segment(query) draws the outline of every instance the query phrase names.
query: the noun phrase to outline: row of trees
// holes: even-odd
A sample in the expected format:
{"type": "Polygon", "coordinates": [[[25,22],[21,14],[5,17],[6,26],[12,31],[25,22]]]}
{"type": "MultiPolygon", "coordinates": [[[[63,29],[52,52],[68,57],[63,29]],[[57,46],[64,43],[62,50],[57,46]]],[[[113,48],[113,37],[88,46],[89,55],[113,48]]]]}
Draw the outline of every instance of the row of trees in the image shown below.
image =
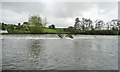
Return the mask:
{"type": "Polygon", "coordinates": [[[88,33],[93,34],[118,34],[118,32],[117,32],[120,28],[120,21],[117,19],[115,19],[107,23],[106,23],[102,20],[97,20],[94,22],[90,19],[81,18],[83,19],[81,20],[80,21],[78,17],[77,19],[76,17],[74,26],[70,26],[67,28],[60,28],[62,29],[55,28],[55,25],[53,24],[47,27],[49,28],[46,28],[46,26],[48,23],[46,18],[42,19],[39,15],[33,15],[35,16],[30,16],[28,21],[27,22],[23,22],[23,24],[19,23],[17,24],[19,25],[8,24],[0,23],[0,26],[2,30],[8,30],[8,33],[42,33],[46,32],[47,33],[51,32],[52,33],[53,31],[56,32],[60,32],[60,31],[64,33],[85,33],[90,34],[88,33]],[[49,31],[51,30],[49,29],[54,29],[54,30],[49,31]]]}
{"type": "Polygon", "coordinates": [[[81,22],[78,17],[77,19],[76,17],[74,27],[75,29],[86,30],[119,30],[120,28],[120,21],[117,19],[115,19],[111,21],[106,23],[102,20],[97,20],[94,22],[90,19],[88,19],[82,18],[81,22]]]}
{"type": "Polygon", "coordinates": [[[106,23],[102,20],[97,20],[94,22],[90,19],[81,18],[83,19],[81,20],[80,21],[78,17],[77,19],[76,17],[74,26],[70,26],[66,29],[64,29],[64,31],[69,32],[75,34],[88,34],[97,35],[95,34],[99,35],[97,34],[102,35],[116,35],[120,34],[120,30],[119,32],[120,26],[120,21],[117,19],[111,20],[111,21],[106,23]]]}

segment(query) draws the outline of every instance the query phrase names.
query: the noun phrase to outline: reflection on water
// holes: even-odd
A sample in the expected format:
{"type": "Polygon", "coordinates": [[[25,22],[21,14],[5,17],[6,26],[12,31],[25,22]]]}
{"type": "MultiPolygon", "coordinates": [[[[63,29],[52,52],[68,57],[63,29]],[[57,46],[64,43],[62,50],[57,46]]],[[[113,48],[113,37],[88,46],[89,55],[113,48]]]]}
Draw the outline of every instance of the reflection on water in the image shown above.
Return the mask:
{"type": "Polygon", "coordinates": [[[3,49],[3,69],[14,69],[33,70],[44,70],[48,69],[67,70],[117,70],[118,68],[118,41],[117,36],[108,37],[110,38],[109,40],[107,36],[101,36],[99,39],[99,36],[94,37],[92,36],[91,35],[89,40],[89,38],[85,39],[86,38],[76,38],[79,37],[80,36],[75,36],[76,39],[37,39],[8,39],[4,38],[2,41],[3,49]]]}
{"type": "Polygon", "coordinates": [[[29,43],[28,54],[27,53],[28,57],[28,62],[32,62],[33,63],[32,68],[34,65],[34,68],[37,69],[41,69],[42,66],[43,68],[46,62],[45,61],[45,57],[44,59],[45,55],[44,57],[45,51],[44,53],[45,49],[46,48],[42,47],[42,45],[44,41],[45,40],[29,40],[32,42],[29,43]],[[37,68],[35,66],[38,65],[37,68]]]}
{"type": "Polygon", "coordinates": [[[31,42],[31,46],[29,50],[30,53],[33,58],[38,58],[39,55],[41,50],[41,42],[39,40],[35,40],[31,42]]]}

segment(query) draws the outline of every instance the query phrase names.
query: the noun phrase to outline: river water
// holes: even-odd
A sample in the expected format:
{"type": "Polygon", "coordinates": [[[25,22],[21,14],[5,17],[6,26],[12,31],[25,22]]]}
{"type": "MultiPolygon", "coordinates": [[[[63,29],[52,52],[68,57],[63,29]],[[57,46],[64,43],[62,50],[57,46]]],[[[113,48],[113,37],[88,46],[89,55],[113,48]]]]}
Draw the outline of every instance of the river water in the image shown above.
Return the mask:
{"type": "Polygon", "coordinates": [[[61,39],[56,35],[52,34],[54,35],[2,35],[1,39],[0,44],[2,44],[2,69],[5,70],[51,70],[49,69],[56,70],[117,70],[118,68],[118,36],[113,36],[87,35],[74,35],[74,39],[66,38],[61,39]]]}

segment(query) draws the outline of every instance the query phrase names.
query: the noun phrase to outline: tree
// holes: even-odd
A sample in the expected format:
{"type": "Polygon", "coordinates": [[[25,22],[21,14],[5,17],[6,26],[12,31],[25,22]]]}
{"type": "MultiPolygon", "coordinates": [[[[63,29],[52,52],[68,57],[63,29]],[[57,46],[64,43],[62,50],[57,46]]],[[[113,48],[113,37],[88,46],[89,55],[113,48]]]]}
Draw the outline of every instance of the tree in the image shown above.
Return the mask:
{"type": "Polygon", "coordinates": [[[67,31],[72,32],[74,32],[74,27],[70,26],[67,28],[67,31]]]}
{"type": "Polygon", "coordinates": [[[106,29],[109,30],[110,29],[109,22],[107,22],[106,25],[106,29]]]}
{"type": "Polygon", "coordinates": [[[82,21],[83,25],[82,26],[83,30],[92,30],[93,26],[92,24],[93,24],[92,20],[88,19],[82,18],[82,21]]]}
{"type": "Polygon", "coordinates": [[[28,22],[23,22],[23,24],[28,24],[28,22]]]}
{"type": "Polygon", "coordinates": [[[119,28],[118,23],[118,19],[113,19],[111,22],[112,26],[112,30],[118,30],[119,28]]]}
{"type": "Polygon", "coordinates": [[[18,22],[18,26],[21,26],[20,22],[19,24],[18,22]]]}
{"type": "Polygon", "coordinates": [[[118,29],[119,31],[120,29],[120,21],[119,19],[117,23],[118,29]]]}
{"type": "Polygon", "coordinates": [[[79,18],[76,18],[75,21],[74,28],[76,29],[80,29],[80,22],[79,18]]]}
{"type": "Polygon", "coordinates": [[[76,18],[75,20],[77,23],[80,22],[79,18],[76,18]]]}
{"type": "Polygon", "coordinates": [[[6,26],[8,26],[6,24],[2,23],[2,30],[6,30],[6,26]]]}
{"type": "Polygon", "coordinates": [[[97,30],[101,30],[103,27],[105,23],[103,22],[105,21],[100,20],[96,20],[95,23],[95,27],[97,30]]]}
{"type": "Polygon", "coordinates": [[[29,18],[28,25],[29,23],[28,28],[29,29],[31,33],[42,33],[43,31],[43,27],[42,18],[38,15],[39,16],[36,15],[32,16],[29,18]]]}
{"type": "Polygon", "coordinates": [[[38,15],[39,16],[35,15],[33,17],[32,15],[29,19],[28,23],[32,26],[43,27],[42,20],[42,18],[38,15]]]}
{"type": "Polygon", "coordinates": [[[82,26],[82,30],[85,30],[85,26],[83,24],[82,26]]]}

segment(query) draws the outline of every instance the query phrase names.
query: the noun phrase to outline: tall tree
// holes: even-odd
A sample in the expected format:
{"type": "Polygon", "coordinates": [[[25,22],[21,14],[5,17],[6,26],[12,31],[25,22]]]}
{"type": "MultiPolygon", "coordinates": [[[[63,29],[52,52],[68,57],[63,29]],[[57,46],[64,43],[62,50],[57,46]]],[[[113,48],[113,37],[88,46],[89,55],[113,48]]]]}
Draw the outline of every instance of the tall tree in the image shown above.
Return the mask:
{"type": "Polygon", "coordinates": [[[96,20],[95,23],[95,27],[97,30],[101,30],[103,28],[104,24],[105,24],[103,20],[96,20]]]}
{"type": "Polygon", "coordinates": [[[42,18],[38,15],[35,15],[30,17],[28,23],[30,24],[28,26],[31,33],[42,33],[43,31],[42,27],[43,28],[42,18]]]}
{"type": "Polygon", "coordinates": [[[114,19],[111,21],[112,25],[112,29],[117,30],[118,30],[119,25],[118,27],[117,22],[118,24],[118,19],[114,19]]]}
{"type": "Polygon", "coordinates": [[[88,19],[82,18],[82,22],[84,26],[82,27],[86,30],[91,30],[93,27],[92,22],[93,24],[92,20],[88,19]]]}
{"type": "Polygon", "coordinates": [[[80,22],[79,18],[76,18],[75,21],[74,27],[75,29],[79,29],[80,27],[80,23],[78,22],[80,22]]]}
{"type": "Polygon", "coordinates": [[[28,23],[31,25],[33,25],[39,27],[43,27],[42,20],[42,18],[38,15],[33,15],[35,16],[31,16],[29,19],[28,23]]]}
{"type": "Polygon", "coordinates": [[[18,26],[21,26],[20,22],[19,24],[18,22],[18,26]]]}
{"type": "Polygon", "coordinates": [[[117,24],[119,32],[120,32],[120,20],[118,20],[117,24]]]}

